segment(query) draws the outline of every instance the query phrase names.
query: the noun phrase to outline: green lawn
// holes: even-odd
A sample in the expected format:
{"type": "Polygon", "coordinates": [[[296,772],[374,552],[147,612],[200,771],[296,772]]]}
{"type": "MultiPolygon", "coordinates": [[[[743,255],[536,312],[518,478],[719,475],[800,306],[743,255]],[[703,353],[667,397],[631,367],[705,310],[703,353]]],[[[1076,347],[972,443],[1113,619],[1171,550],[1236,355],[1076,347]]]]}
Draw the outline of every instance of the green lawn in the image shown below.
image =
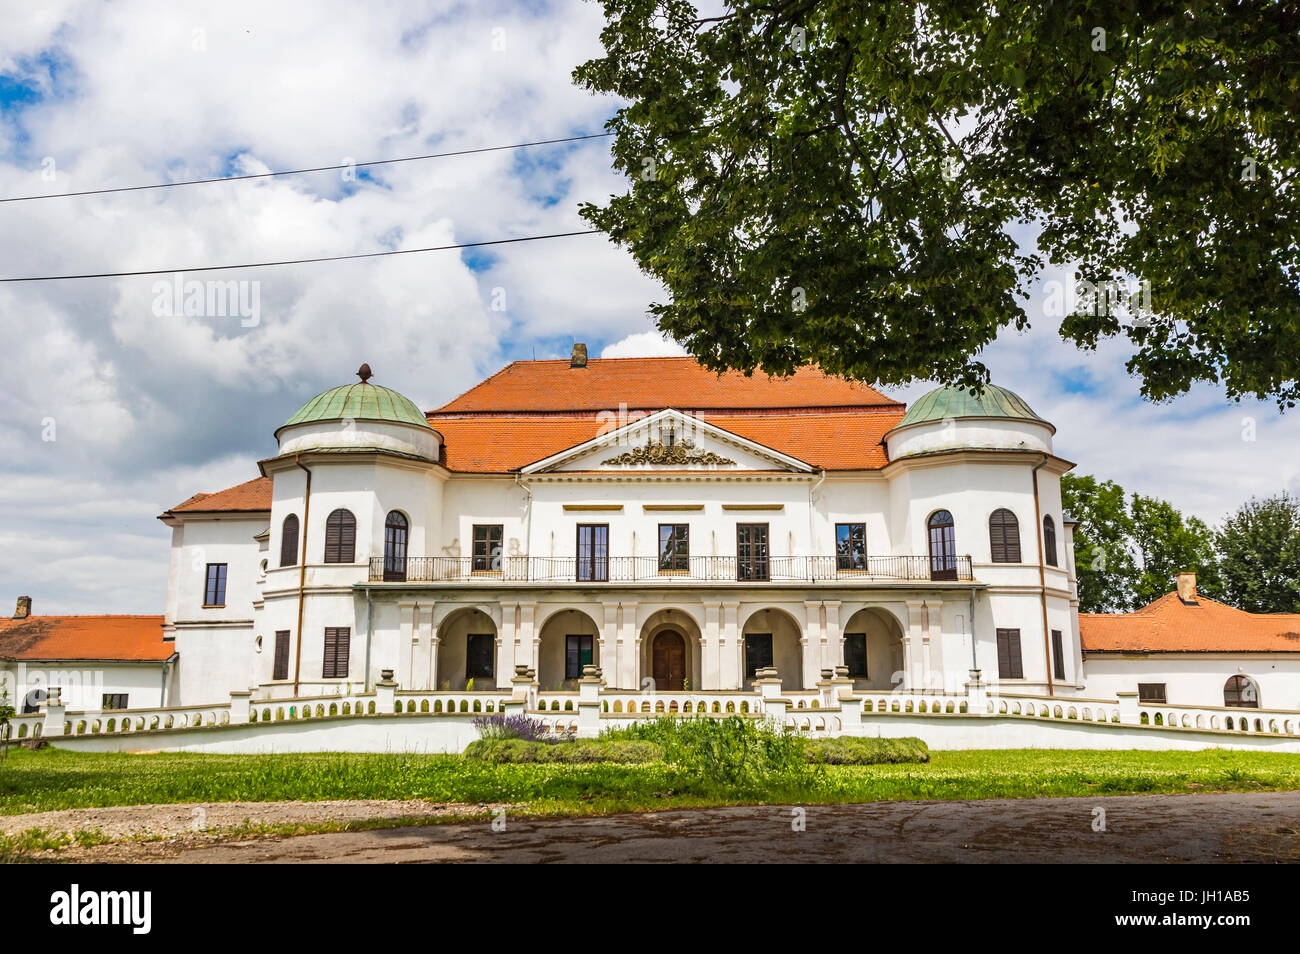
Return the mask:
{"type": "Polygon", "coordinates": [[[209,801],[315,800],[350,798],[423,799],[442,802],[526,803],[536,813],[587,813],[683,806],[746,803],[823,803],[915,799],[949,799],[1259,790],[1300,790],[1300,755],[1217,751],[1193,752],[1119,752],[1030,750],[933,752],[930,763],[859,766],[815,766],[796,783],[770,782],[761,792],[728,789],[672,765],[487,764],[455,756],[332,754],[245,756],[182,754],[84,754],[53,748],[41,751],[13,750],[0,765],[0,814],[115,805],[209,801]]]}

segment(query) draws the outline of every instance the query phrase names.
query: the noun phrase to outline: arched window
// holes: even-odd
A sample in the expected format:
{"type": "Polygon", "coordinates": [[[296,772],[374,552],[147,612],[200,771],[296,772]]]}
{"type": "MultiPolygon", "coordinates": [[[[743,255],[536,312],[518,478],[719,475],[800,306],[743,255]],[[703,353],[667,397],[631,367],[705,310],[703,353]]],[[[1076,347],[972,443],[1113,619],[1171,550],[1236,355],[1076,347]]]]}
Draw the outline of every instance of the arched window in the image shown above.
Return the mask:
{"type": "Polygon", "coordinates": [[[1229,707],[1236,707],[1259,708],[1258,690],[1256,685],[1249,677],[1242,675],[1233,675],[1226,681],[1224,689],[1224,706],[1229,707]]]}
{"type": "Polygon", "coordinates": [[[957,580],[954,526],[952,514],[946,510],[940,510],[933,513],[928,520],[928,527],[930,574],[931,580],[957,580]]]}
{"type": "Polygon", "coordinates": [[[1045,560],[1048,565],[1058,566],[1058,556],[1054,521],[1050,515],[1045,515],[1043,519],[1043,540],[1045,560]]]}
{"type": "Polygon", "coordinates": [[[279,566],[284,567],[293,566],[298,563],[299,520],[295,514],[291,514],[283,520],[279,566]]]}
{"type": "Polygon", "coordinates": [[[992,563],[1020,563],[1021,553],[1018,520],[1013,512],[1003,507],[992,513],[989,523],[991,553],[992,563]]]}
{"type": "Polygon", "coordinates": [[[328,516],[326,523],[324,563],[355,563],[355,548],[356,524],[354,516],[347,509],[337,509],[328,516]]]}
{"type": "Polygon", "coordinates": [[[406,517],[398,511],[393,511],[388,514],[385,524],[384,581],[406,581],[406,562],[408,531],[408,523],[406,517]]]}

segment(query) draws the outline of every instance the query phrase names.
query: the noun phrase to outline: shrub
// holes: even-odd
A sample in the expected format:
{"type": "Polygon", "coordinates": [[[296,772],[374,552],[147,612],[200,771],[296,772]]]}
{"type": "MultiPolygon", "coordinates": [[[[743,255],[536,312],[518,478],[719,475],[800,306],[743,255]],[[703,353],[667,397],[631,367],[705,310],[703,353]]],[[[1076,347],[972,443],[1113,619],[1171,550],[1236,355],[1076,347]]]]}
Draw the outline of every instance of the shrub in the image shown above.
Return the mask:
{"type": "Polygon", "coordinates": [[[469,744],[464,753],[465,757],[495,764],[514,763],[597,763],[640,764],[663,761],[664,755],[662,747],[647,741],[580,741],[552,744],[525,741],[518,739],[480,739],[469,744]]]}
{"type": "Polygon", "coordinates": [[[544,722],[522,715],[505,716],[500,714],[477,717],[472,722],[482,740],[508,740],[515,739],[530,742],[553,742],[558,740],[549,736],[544,722]]]}
{"type": "Polygon", "coordinates": [[[809,762],[834,765],[859,765],[928,762],[930,758],[928,748],[922,740],[915,738],[887,739],[883,738],[837,737],[813,740],[807,743],[806,755],[809,762]]]}
{"type": "Polygon", "coordinates": [[[661,717],[603,733],[602,739],[649,741],[662,746],[667,760],[707,786],[720,787],[743,792],[766,788],[776,781],[790,786],[807,783],[812,778],[803,739],[774,722],[735,715],[723,718],[697,717],[661,717]]]}

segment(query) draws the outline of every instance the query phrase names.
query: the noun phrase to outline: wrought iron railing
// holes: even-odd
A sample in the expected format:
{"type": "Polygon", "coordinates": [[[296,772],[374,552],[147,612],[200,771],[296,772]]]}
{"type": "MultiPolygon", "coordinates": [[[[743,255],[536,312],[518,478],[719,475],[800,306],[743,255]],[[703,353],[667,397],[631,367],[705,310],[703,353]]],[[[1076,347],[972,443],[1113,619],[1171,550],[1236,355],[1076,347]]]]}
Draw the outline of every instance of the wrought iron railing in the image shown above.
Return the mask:
{"type": "Polygon", "coordinates": [[[761,560],[742,560],[733,556],[695,556],[661,561],[658,557],[609,557],[603,560],[579,560],[573,557],[534,557],[510,556],[489,560],[466,557],[413,557],[400,561],[371,558],[369,577],[372,582],[436,583],[440,582],[621,583],[673,584],[720,582],[770,582],[774,583],[966,581],[974,580],[970,556],[935,557],[897,554],[848,560],[834,556],[774,556],[761,560]]]}

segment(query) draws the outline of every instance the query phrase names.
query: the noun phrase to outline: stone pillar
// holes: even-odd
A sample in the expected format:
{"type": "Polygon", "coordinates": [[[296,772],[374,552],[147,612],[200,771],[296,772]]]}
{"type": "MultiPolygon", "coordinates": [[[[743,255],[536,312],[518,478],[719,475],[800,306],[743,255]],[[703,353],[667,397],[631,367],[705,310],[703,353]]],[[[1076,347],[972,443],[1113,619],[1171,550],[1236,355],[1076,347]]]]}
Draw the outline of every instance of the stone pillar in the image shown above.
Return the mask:
{"type": "Polygon", "coordinates": [[[721,687],[720,631],[721,625],[721,602],[707,602],[702,604],[704,625],[701,633],[703,642],[701,654],[703,671],[701,675],[700,688],[704,690],[714,690],[721,687]]]}
{"type": "Polygon", "coordinates": [[[519,622],[517,634],[517,648],[515,656],[515,666],[525,665],[534,672],[538,670],[539,662],[540,643],[535,628],[536,602],[520,602],[519,607],[519,622]]]}
{"type": "Polygon", "coordinates": [[[245,724],[249,723],[251,690],[231,690],[230,695],[230,725],[245,724]]]}
{"type": "Polygon", "coordinates": [[[629,601],[620,603],[621,619],[619,630],[619,660],[618,687],[634,691],[640,691],[639,674],[639,649],[640,639],[637,630],[637,601],[629,601]]]}
{"type": "Polygon", "coordinates": [[[754,685],[759,694],[761,710],[767,718],[772,719],[783,725],[789,705],[789,701],[781,696],[781,679],[778,671],[774,666],[757,670],[754,685]]]}
{"type": "Polygon", "coordinates": [[[949,687],[944,679],[945,673],[943,666],[943,600],[930,600],[925,602],[926,631],[922,661],[927,688],[940,688],[944,691],[948,691],[949,687]]]}
{"type": "Polygon", "coordinates": [[[833,668],[845,666],[844,648],[844,638],[841,629],[840,611],[841,605],[840,601],[828,600],[823,603],[825,610],[825,622],[823,634],[823,654],[821,664],[822,668],[833,668]]]}
{"type": "Polygon", "coordinates": [[[604,684],[599,667],[592,665],[583,666],[583,675],[579,682],[579,698],[578,702],[579,718],[578,735],[583,738],[596,738],[600,732],[600,691],[604,684]]]}
{"type": "Polygon", "coordinates": [[[1138,693],[1134,691],[1120,691],[1116,693],[1121,724],[1134,725],[1140,724],[1138,693]]]}
{"type": "Polygon", "coordinates": [[[908,626],[902,638],[904,653],[904,682],[902,688],[908,690],[915,690],[921,687],[922,683],[921,673],[924,632],[924,602],[909,600],[906,604],[908,611],[908,626]]]}
{"type": "Polygon", "coordinates": [[[981,681],[981,671],[973,668],[969,673],[969,679],[966,684],[967,714],[983,715],[988,714],[988,689],[987,684],[981,681]]]}
{"type": "Polygon", "coordinates": [[[413,687],[413,682],[415,642],[418,632],[416,620],[417,604],[411,600],[398,603],[399,613],[399,652],[397,679],[408,688],[413,687]]]}
{"type": "Polygon", "coordinates": [[[722,616],[719,637],[719,676],[721,689],[739,689],[743,684],[743,663],[742,659],[743,641],[738,621],[739,601],[721,603],[722,616]]]}
{"type": "Polygon", "coordinates": [[[822,643],[824,638],[821,620],[821,601],[805,601],[805,622],[800,640],[802,688],[809,689],[816,688],[818,683],[817,676],[821,667],[822,643]]]}
{"type": "MultiPolygon", "coordinates": [[[[499,603],[501,620],[500,637],[501,648],[497,659],[497,688],[510,689],[512,674],[516,666],[525,662],[517,657],[517,634],[516,617],[518,604],[512,601],[499,603]]],[[[435,682],[434,688],[438,688],[435,682]]]]}
{"type": "Polygon", "coordinates": [[[429,689],[436,691],[438,687],[438,658],[441,641],[438,626],[433,626],[430,631],[430,639],[428,669],[428,675],[427,680],[429,689]]]}
{"type": "Polygon", "coordinates": [[[520,664],[515,667],[514,674],[510,679],[512,694],[510,699],[503,703],[502,711],[507,717],[524,715],[532,707],[536,706],[536,683],[527,665],[520,664]]]}
{"type": "Polygon", "coordinates": [[[618,664],[618,616],[619,606],[617,602],[602,602],[604,613],[599,638],[600,647],[599,658],[599,666],[601,670],[611,672],[617,682],[619,673],[618,664]]]}
{"type": "Polygon", "coordinates": [[[435,689],[429,682],[432,665],[428,657],[436,650],[433,644],[434,632],[433,619],[434,603],[419,603],[415,619],[414,633],[420,649],[414,655],[419,664],[413,667],[411,683],[413,688],[435,689]]]}
{"type": "Polygon", "coordinates": [[[834,670],[827,668],[820,671],[821,678],[815,684],[819,694],[819,705],[823,708],[833,708],[837,703],[835,696],[835,686],[833,682],[834,670]]]}
{"type": "Polygon", "coordinates": [[[398,687],[392,669],[383,669],[381,673],[381,679],[375,684],[376,698],[376,714],[393,714],[395,710],[395,693],[398,687]]]}
{"type": "Polygon", "coordinates": [[[62,700],[60,687],[52,687],[47,690],[47,699],[39,706],[44,715],[42,731],[44,737],[65,735],[66,707],[62,700]]]}

